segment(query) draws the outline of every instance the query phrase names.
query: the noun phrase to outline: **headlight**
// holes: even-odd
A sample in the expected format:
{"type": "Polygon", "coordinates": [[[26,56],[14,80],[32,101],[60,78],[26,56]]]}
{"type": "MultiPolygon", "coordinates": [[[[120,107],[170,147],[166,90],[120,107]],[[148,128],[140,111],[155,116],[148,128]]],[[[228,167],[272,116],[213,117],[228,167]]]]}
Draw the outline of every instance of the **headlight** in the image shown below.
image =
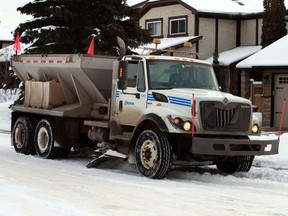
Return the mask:
{"type": "Polygon", "coordinates": [[[185,123],[184,121],[183,128],[186,132],[187,131],[191,130],[191,122],[187,121],[185,123]]]}
{"type": "Polygon", "coordinates": [[[187,131],[191,130],[191,125],[192,125],[191,121],[187,120],[189,121],[186,120],[185,122],[182,118],[178,117],[176,117],[168,116],[168,118],[171,124],[175,127],[179,129],[187,131]]]}
{"type": "Polygon", "coordinates": [[[255,134],[259,132],[259,126],[256,124],[255,123],[252,127],[252,133],[255,134]]]}

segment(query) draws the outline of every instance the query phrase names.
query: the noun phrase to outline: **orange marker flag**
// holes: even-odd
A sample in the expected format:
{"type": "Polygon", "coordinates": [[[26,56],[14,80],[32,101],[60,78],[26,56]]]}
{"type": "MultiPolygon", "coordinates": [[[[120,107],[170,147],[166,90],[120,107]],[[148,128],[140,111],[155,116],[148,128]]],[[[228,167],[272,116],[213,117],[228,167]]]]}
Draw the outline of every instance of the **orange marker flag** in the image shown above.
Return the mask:
{"type": "Polygon", "coordinates": [[[17,32],[16,38],[14,44],[13,49],[15,52],[17,56],[17,52],[18,54],[21,50],[20,39],[19,32],[17,32]]]}
{"type": "Polygon", "coordinates": [[[88,50],[87,54],[92,55],[94,55],[94,38],[93,36],[88,50]]]}

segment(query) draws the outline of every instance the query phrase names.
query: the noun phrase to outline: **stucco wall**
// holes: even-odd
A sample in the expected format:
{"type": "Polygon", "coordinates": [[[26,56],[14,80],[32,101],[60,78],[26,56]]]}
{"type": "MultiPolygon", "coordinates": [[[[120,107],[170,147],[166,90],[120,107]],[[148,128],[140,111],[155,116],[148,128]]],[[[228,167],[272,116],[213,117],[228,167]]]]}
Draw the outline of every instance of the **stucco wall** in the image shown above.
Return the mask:
{"type": "Polygon", "coordinates": [[[141,18],[139,22],[140,26],[145,29],[145,20],[154,19],[158,19],[163,18],[163,36],[166,37],[169,35],[169,27],[168,29],[169,23],[169,17],[182,16],[188,16],[188,36],[194,36],[195,17],[190,10],[180,5],[170,5],[172,6],[168,6],[153,8],[150,10],[142,17],[141,18]]]}
{"type": "Polygon", "coordinates": [[[204,18],[200,18],[199,29],[199,34],[203,36],[202,40],[200,40],[199,45],[200,60],[201,59],[206,59],[212,56],[215,48],[215,19],[204,18]]]}
{"type": "Polygon", "coordinates": [[[224,20],[220,19],[218,22],[218,30],[219,28],[218,35],[218,51],[219,53],[230,49],[235,48],[236,44],[236,21],[232,20],[224,20]]]}
{"type": "Polygon", "coordinates": [[[240,42],[242,46],[251,45],[259,45],[257,44],[256,43],[256,26],[257,28],[256,20],[254,19],[252,20],[243,20],[241,23],[241,40],[240,42]]]}
{"type": "Polygon", "coordinates": [[[262,40],[261,39],[262,35],[262,31],[263,19],[258,19],[258,45],[261,45],[262,40]]]}

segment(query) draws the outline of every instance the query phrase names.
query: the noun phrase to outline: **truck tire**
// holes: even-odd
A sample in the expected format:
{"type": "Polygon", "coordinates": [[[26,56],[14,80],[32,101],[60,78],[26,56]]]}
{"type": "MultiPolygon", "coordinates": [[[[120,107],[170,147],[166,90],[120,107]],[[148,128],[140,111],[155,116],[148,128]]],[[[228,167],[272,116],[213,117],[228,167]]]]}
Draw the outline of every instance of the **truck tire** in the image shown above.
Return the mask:
{"type": "Polygon", "coordinates": [[[172,163],[172,148],[170,144],[166,135],[160,131],[156,130],[146,130],[141,133],[136,143],[135,150],[135,154],[136,166],[139,172],[144,176],[155,179],[159,179],[163,178],[167,175],[172,163]]]}
{"type": "Polygon", "coordinates": [[[46,119],[42,119],[37,125],[36,127],[34,139],[36,153],[42,158],[49,159],[54,159],[59,157],[62,148],[58,148],[54,146],[55,141],[54,138],[54,130],[52,122],[46,119]]]}
{"type": "Polygon", "coordinates": [[[234,157],[230,157],[224,161],[216,164],[218,170],[223,173],[230,173],[230,174],[238,172],[248,172],[250,169],[252,165],[254,158],[254,156],[232,156],[234,157]]]}
{"type": "Polygon", "coordinates": [[[15,150],[18,153],[22,153],[28,155],[28,154],[32,154],[35,152],[33,139],[34,135],[34,125],[32,120],[27,117],[19,117],[13,126],[11,140],[15,150]]]}

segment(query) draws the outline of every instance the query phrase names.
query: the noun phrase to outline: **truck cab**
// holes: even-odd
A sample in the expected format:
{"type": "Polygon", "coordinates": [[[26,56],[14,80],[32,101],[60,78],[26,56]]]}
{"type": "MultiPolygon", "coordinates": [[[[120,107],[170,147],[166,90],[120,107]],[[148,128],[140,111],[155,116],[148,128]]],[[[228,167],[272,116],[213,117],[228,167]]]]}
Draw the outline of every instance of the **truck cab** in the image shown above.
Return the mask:
{"type": "MultiPolygon", "coordinates": [[[[165,163],[174,165],[201,165],[209,163],[216,164],[221,171],[226,172],[249,171],[255,155],[272,154],[279,152],[277,141],[250,140],[249,136],[259,136],[261,132],[261,126],[257,118],[253,116],[251,103],[249,100],[221,92],[212,67],[209,63],[191,58],[159,56],[125,56],[119,64],[118,77],[118,85],[115,85],[115,110],[112,114],[112,121],[117,123],[117,131],[120,127],[132,139],[129,139],[132,158],[141,173],[150,177],[162,177],[152,170],[157,160],[156,155],[163,151],[170,152],[166,149],[158,149],[157,140],[162,140],[172,152],[165,156],[171,159],[165,163]],[[268,144],[272,148],[266,148],[268,144]]],[[[114,134],[112,126],[110,134],[114,134]]]]}

